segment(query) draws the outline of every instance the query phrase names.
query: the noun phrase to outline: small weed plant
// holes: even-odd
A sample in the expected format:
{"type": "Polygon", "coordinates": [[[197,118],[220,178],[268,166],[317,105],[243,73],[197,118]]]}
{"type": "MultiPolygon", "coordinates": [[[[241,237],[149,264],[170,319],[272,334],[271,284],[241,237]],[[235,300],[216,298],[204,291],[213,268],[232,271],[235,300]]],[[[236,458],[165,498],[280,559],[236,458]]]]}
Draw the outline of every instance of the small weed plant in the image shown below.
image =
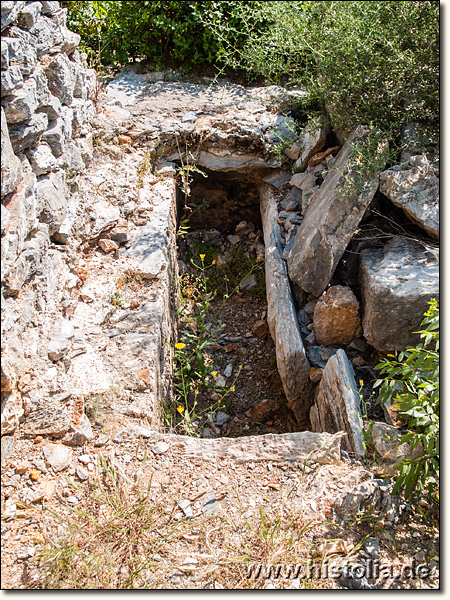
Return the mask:
{"type": "Polygon", "coordinates": [[[226,303],[238,290],[243,277],[262,267],[253,262],[248,270],[241,272],[240,279],[230,292],[227,282],[221,298],[218,293],[218,288],[213,286],[216,282],[216,249],[211,247],[189,260],[200,275],[182,275],[181,280],[181,304],[175,315],[180,318],[180,341],[175,344],[174,357],[175,402],[171,409],[165,408],[166,423],[172,426],[175,421],[175,430],[180,430],[189,435],[197,435],[200,421],[206,411],[210,416],[220,409],[228,406],[230,394],[234,391],[236,381],[240,373],[240,369],[232,381],[225,383],[218,370],[210,351],[212,346],[216,345],[221,330],[220,323],[220,316],[226,303]],[[199,409],[198,396],[209,391],[216,399],[205,409],[199,409]]]}
{"type": "MultiPolygon", "coordinates": [[[[167,513],[162,505],[152,502],[150,498],[151,481],[147,490],[131,489],[124,477],[107,458],[99,456],[98,467],[95,481],[92,485],[88,510],[73,508],[71,517],[62,519],[57,513],[52,512],[64,534],[55,542],[56,536],[52,536],[37,558],[40,564],[41,582],[42,589],[132,589],[145,586],[145,573],[157,569],[158,552],[170,542],[177,538],[180,525],[173,519],[173,511],[167,513]]],[[[76,484],[68,480],[69,485],[75,492],[79,491],[76,484]]]]}
{"type": "Polygon", "coordinates": [[[380,388],[379,401],[384,404],[390,404],[398,409],[398,415],[407,431],[400,439],[399,444],[410,443],[411,452],[397,464],[396,468],[399,472],[393,492],[403,491],[407,499],[413,494],[419,498],[423,493],[427,493],[429,499],[439,504],[439,327],[439,307],[437,301],[433,298],[421,324],[423,328],[419,333],[422,340],[417,346],[395,354],[390,354],[376,366],[383,377],[375,381],[374,388],[380,388]]]}

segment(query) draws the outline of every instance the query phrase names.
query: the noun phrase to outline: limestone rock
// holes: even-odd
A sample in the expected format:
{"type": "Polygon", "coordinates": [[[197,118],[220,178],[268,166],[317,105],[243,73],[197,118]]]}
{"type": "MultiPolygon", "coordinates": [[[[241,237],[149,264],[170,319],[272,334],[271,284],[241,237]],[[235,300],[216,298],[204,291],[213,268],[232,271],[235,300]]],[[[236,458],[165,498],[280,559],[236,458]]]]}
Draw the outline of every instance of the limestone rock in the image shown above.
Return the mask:
{"type": "Polygon", "coordinates": [[[64,470],[71,464],[72,460],[72,450],[66,446],[59,444],[52,444],[44,448],[43,452],[46,460],[54,470],[54,471],[58,472],[64,470]]]}
{"type": "Polygon", "coordinates": [[[49,243],[49,234],[47,225],[40,223],[33,235],[29,240],[25,242],[23,251],[19,255],[15,261],[7,279],[5,286],[5,292],[9,295],[17,295],[25,283],[31,276],[39,272],[46,259],[49,243]]]}
{"type": "Polygon", "coordinates": [[[14,126],[10,126],[9,131],[11,143],[15,153],[19,153],[38,144],[43,134],[47,130],[48,122],[48,118],[46,114],[42,113],[34,113],[30,120],[24,124],[18,124],[14,126]]]}
{"type": "MultiPolygon", "coordinates": [[[[23,83],[23,78],[20,67],[16,66],[13,66],[8,69],[1,71],[1,96],[3,97],[8,95],[23,83]]],[[[2,38],[2,44],[4,39],[2,38]]]]}
{"type": "Polygon", "coordinates": [[[306,190],[310,188],[315,186],[316,180],[317,179],[315,175],[311,173],[298,173],[293,175],[290,181],[291,185],[296,187],[301,190],[306,190]]]}
{"type": "Polygon", "coordinates": [[[53,154],[57,158],[64,154],[65,149],[66,141],[64,133],[64,123],[62,118],[57,118],[51,122],[45,132],[43,133],[42,138],[49,146],[53,154]]]}
{"type": "Polygon", "coordinates": [[[173,447],[182,449],[185,457],[191,459],[213,460],[224,456],[228,459],[241,463],[266,460],[279,461],[309,461],[321,464],[334,464],[340,462],[340,450],[342,434],[316,433],[308,431],[279,434],[268,434],[242,437],[237,439],[231,438],[202,439],[186,436],[154,433],[154,438],[168,440],[173,447]]]}
{"type": "Polygon", "coordinates": [[[124,218],[120,218],[116,226],[109,232],[107,237],[112,240],[118,244],[123,244],[129,241],[129,232],[128,223],[124,218]]]}
{"type": "Polygon", "coordinates": [[[47,16],[52,16],[59,11],[60,7],[60,5],[58,1],[52,0],[41,0],[42,9],[42,13],[47,16]]]}
{"type": "Polygon", "coordinates": [[[18,157],[15,156],[10,140],[9,135],[6,118],[3,107],[1,109],[1,196],[2,198],[13,191],[17,186],[21,177],[22,172],[21,163],[18,157]]]}
{"type": "Polygon", "coordinates": [[[353,368],[344,351],[340,348],[328,361],[323,373],[314,404],[311,409],[310,416],[312,431],[319,432],[326,431],[330,433],[343,431],[347,434],[342,443],[345,450],[354,454],[358,459],[366,456],[363,444],[362,421],[360,411],[360,400],[355,380],[353,368]]]}
{"type": "Polygon", "coordinates": [[[71,139],[67,139],[66,141],[64,154],[59,158],[58,162],[58,166],[64,169],[68,169],[72,172],[79,172],[84,169],[85,165],[82,159],[81,151],[76,143],[71,139]]]}
{"type": "Polygon", "coordinates": [[[49,54],[51,50],[63,42],[62,30],[54,21],[42,15],[36,22],[34,26],[29,31],[33,37],[38,57],[42,57],[44,55],[49,54]]]}
{"type": "Polygon", "coordinates": [[[48,80],[48,84],[50,92],[59,99],[63,105],[68,105],[72,103],[75,83],[75,75],[74,68],[68,58],[63,54],[57,54],[48,65],[45,70],[48,80]]]}
{"type": "Polygon", "coordinates": [[[62,437],[69,429],[71,420],[68,412],[64,407],[56,405],[50,405],[50,406],[31,412],[25,419],[23,430],[25,435],[32,437],[39,435],[46,435],[58,437],[62,437]]]}
{"type": "Polygon", "coordinates": [[[319,125],[309,122],[303,130],[301,135],[302,149],[301,154],[298,158],[295,165],[295,169],[300,172],[305,170],[311,157],[321,150],[325,144],[327,135],[327,129],[319,125]]]}
{"type": "Polygon", "coordinates": [[[33,39],[29,32],[17,27],[11,27],[9,33],[9,37],[2,37],[2,44],[7,46],[8,50],[10,69],[18,69],[22,76],[26,77],[32,74],[37,66],[37,54],[34,46],[33,39]]]}
{"type": "Polygon", "coordinates": [[[336,500],[333,504],[333,508],[340,517],[347,518],[355,516],[363,510],[371,509],[377,511],[388,512],[392,505],[392,484],[381,479],[369,479],[356,485],[344,494],[338,496],[336,500]]]}
{"type": "Polygon", "coordinates": [[[166,179],[155,186],[162,201],[154,208],[151,219],[146,225],[136,227],[129,242],[125,255],[133,259],[145,279],[153,279],[163,275],[168,264],[168,258],[163,251],[170,243],[168,232],[172,231],[173,213],[175,202],[175,184],[173,179],[166,179]]]}
{"type": "Polygon", "coordinates": [[[368,248],[361,251],[360,268],[362,294],[364,302],[363,327],[365,340],[380,351],[399,351],[415,345],[419,342],[419,337],[416,333],[420,328],[424,313],[428,308],[428,302],[433,298],[439,299],[439,257],[438,250],[430,248],[426,249],[422,244],[405,238],[397,237],[388,242],[383,249],[368,248]]]}
{"type": "Polygon", "coordinates": [[[394,204],[402,208],[408,217],[426,231],[432,238],[439,239],[439,180],[425,155],[411,157],[407,163],[396,165],[380,174],[380,191],[386,195],[394,204]]]}
{"type": "MultiPolygon", "coordinates": [[[[306,211],[304,219],[297,232],[294,245],[287,260],[290,279],[305,291],[319,297],[328,284],[343,254],[378,187],[378,177],[364,187],[362,191],[358,189],[350,194],[348,190],[348,179],[354,177],[358,170],[358,165],[352,158],[352,149],[355,144],[364,144],[369,133],[369,128],[360,126],[352,134],[337,156],[334,169],[328,173],[322,185],[306,211]]],[[[380,145],[378,151],[383,154],[385,147],[380,145]]]]}
{"type": "Polygon", "coordinates": [[[14,436],[8,435],[2,435],[1,440],[1,463],[8,461],[12,455],[14,450],[15,442],[14,436]]]}
{"type": "Polygon", "coordinates": [[[26,5],[20,12],[17,18],[17,22],[19,26],[25,29],[29,29],[35,25],[37,19],[41,12],[41,3],[36,1],[26,5]]]}
{"type": "Polygon", "coordinates": [[[260,189],[261,211],[264,233],[266,259],[265,263],[266,283],[268,303],[268,315],[267,319],[272,337],[275,343],[278,369],[289,406],[293,411],[299,423],[307,421],[309,409],[312,403],[312,386],[309,376],[310,366],[304,349],[286,269],[286,264],[282,257],[282,247],[281,238],[277,221],[277,204],[272,189],[269,184],[263,184],[260,189]]]}
{"type": "Polygon", "coordinates": [[[402,127],[401,138],[402,148],[401,161],[402,163],[407,162],[410,158],[418,155],[425,154],[429,160],[433,162],[439,155],[439,139],[431,137],[429,132],[426,131],[423,125],[417,122],[410,122],[402,127]]]}
{"type": "Polygon", "coordinates": [[[98,242],[99,247],[106,253],[107,253],[118,250],[119,246],[115,241],[109,239],[101,238],[98,242]]]}
{"type": "Polygon", "coordinates": [[[1,436],[7,435],[13,433],[19,423],[19,419],[24,413],[22,406],[22,402],[19,394],[14,390],[5,393],[2,389],[1,425],[1,436]]]}
{"type": "Polygon", "coordinates": [[[3,236],[6,232],[8,229],[8,227],[10,219],[10,215],[9,211],[5,208],[3,204],[1,204],[1,221],[0,219],[1,225],[1,235],[3,236]]]}
{"type": "Polygon", "coordinates": [[[36,176],[32,173],[26,159],[22,164],[22,179],[15,192],[8,200],[7,206],[10,217],[9,231],[17,235],[18,246],[17,247],[17,254],[23,250],[26,239],[33,230],[37,227],[38,223],[37,218],[41,210],[41,206],[36,196],[36,176]]]}
{"type": "Polygon", "coordinates": [[[87,443],[89,443],[93,440],[93,436],[92,427],[90,422],[87,416],[84,413],[76,425],[72,422],[70,430],[63,439],[62,443],[69,446],[82,446],[87,443]]]}
{"type": "Polygon", "coordinates": [[[4,102],[4,110],[8,123],[20,123],[30,120],[38,106],[38,102],[36,92],[36,83],[35,79],[31,78],[26,81],[20,87],[15,89],[12,94],[7,97],[7,101],[4,102]]]}
{"type": "Polygon", "coordinates": [[[101,202],[94,205],[95,223],[92,231],[92,235],[95,236],[99,234],[106,229],[115,225],[118,221],[120,217],[120,211],[119,207],[110,204],[105,202],[101,202]]]}
{"type": "Polygon", "coordinates": [[[45,176],[40,177],[37,182],[37,195],[43,207],[40,217],[41,221],[48,224],[50,237],[54,234],[62,223],[66,215],[68,200],[66,194],[65,177],[63,171],[58,171],[45,176]]]}
{"type": "Polygon", "coordinates": [[[63,320],[53,334],[47,347],[48,356],[52,361],[56,362],[65,356],[70,349],[74,335],[74,328],[71,322],[67,320],[63,320]]]}
{"type": "Polygon", "coordinates": [[[73,194],[69,196],[67,210],[65,219],[61,224],[57,231],[52,235],[52,240],[60,244],[68,244],[70,234],[73,226],[76,221],[77,217],[77,211],[80,201],[80,196],[73,194]]]}
{"type": "Polygon", "coordinates": [[[1,29],[2,31],[9,25],[14,22],[20,12],[25,6],[26,2],[24,1],[16,1],[2,0],[1,7],[1,29]]]}
{"type": "Polygon", "coordinates": [[[50,172],[56,170],[57,164],[55,159],[48,145],[44,143],[33,149],[29,153],[27,157],[31,165],[33,172],[37,176],[45,175],[50,172]]]}
{"type": "Polygon", "coordinates": [[[345,345],[361,335],[362,331],[361,326],[361,320],[359,314],[359,303],[356,297],[349,287],[341,286],[331,286],[319,299],[315,307],[313,319],[314,329],[314,333],[317,344],[326,346],[334,344],[341,345],[345,345]]]}

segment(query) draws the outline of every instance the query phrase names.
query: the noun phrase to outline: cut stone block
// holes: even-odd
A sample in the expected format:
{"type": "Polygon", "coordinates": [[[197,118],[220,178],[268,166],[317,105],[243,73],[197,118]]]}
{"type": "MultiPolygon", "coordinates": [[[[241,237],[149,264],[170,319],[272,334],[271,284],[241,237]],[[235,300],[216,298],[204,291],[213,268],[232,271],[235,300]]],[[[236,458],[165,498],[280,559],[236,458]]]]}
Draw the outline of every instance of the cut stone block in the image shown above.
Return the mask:
{"type": "Polygon", "coordinates": [[[360,412],[360,399],[356,385],[353,368],[344,351],[340,348],[328,361],[322,375],[315,403],[311,409],[310,420],[311,418],[312,431],[319,432],[325,431],[331,433],[342,431],[346,433],[342,443],[345,450],[354,454],[358,459],[366,456],[363,443],[362,420],[360,412]]]}
{"type": "Polygon", "coordinates": [[[264,234],[265,248],[265,262],[266,284],[268,304],[268,315],[267,319],[272,337],[275,343],[278,370],[281,378],[288,405],[294,413],[299,423],[307,423],[309,410],[312,403],[312,386],[309,376],[310,367],[303,344],[287,274],[286,264],[282,257],[282,242],[277,221],[277,203],[270,184],[263,184],[260,189],[260,203],[264,234]]]}
{"type": "MultiPolygon", "coordinates": [[[[305,291],[319,297],[326,288],[347,246],[354,234],[362,218],[378,187],[378,177],[367,183],[362,190],[348,191],[348,181],[357,176],[359,166],[352,158],[353,145],[366,143],[369,132],[369,127],[358,126],[337,156],[334,168],[328,175],[306,210],[304,219],[297,232],[294,245],[287,260],[290,279],[305,291]]],[[[386,146],[380,144],[377,153],[384,153],[386,146]]]]}

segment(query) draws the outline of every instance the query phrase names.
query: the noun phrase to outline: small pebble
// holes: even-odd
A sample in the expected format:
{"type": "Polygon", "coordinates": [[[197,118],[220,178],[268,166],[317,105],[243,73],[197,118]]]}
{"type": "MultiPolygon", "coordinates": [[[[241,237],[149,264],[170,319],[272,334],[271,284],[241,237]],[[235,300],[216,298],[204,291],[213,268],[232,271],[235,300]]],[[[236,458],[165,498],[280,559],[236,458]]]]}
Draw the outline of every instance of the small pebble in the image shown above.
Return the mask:
{"type": "Polygon", "coordinates": [[[165,453],[169,448],[169,444],[163,441],[156,443],[152,448],[152,452],[157,455],[159,455],[165,453]]]}
{"type": "Polygon", "coordinates": [[[108,436],[104,435],[100,435],[94,443],[95,448],[96,447],[99,447],[105,445],[109,440],[108,436]]]}
{"type": "Polygon", "coordinates": [[[231,377],[233,370],[233,366],[230,362],[225,369],[224,372],[225,377],[229,378],[230,377],[231,377]]]}
{"type": "Polygon", "coordinates": [[[29,475],[31,480],[33,481],[37,481],[39,478],[41,474],[41,472],[40,471],[36,469],[32,469],[29,475]]]}
{"type": "Polygon", "coordinates": [[[88,474],[82,467],[78,465],[76,468],[76,474],[81,481],[83,481],[87,480],[89,476],[88,474]]]}
{"type": "Polygon", "coordinates": [[[72,495],[68,497],[67,500],[68,503],[73,504],[73,505],[78,503],[78,498],[72,495]]]}
{"type": "Polygon", "coordinates": [[[46,466],[44,461],[41,459],[38,458],[34,460],[32,464],[42,473],[44,473],[44,474],[48,472],[48,470],[46,466]]]}
{"type": "Polygon", "coordinates": [[[79,462],[80,462],[85,465],[92,461],[91,460],[90,456],[86,454],[85,454],[78,457],[79,462]]]}
{"type": "Polygon", "coordinates": [[[426,553],[423,551],[419,551],[419,552],[415,554],[414,558],[415,558],[417,562],[421,563],[425,561],[426,561],[426,553]]]}

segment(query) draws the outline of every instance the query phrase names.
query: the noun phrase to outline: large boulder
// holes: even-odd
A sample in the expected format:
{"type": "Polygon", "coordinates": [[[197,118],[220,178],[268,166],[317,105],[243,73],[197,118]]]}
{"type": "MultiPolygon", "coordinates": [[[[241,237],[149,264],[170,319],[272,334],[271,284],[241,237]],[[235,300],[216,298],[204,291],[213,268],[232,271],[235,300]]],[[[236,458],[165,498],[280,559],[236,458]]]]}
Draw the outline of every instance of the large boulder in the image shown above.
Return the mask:
{"type": "Polygon", "coordinates": [[[435,171],[424,154],[409,158],[408,162],[396,165],[380,174],[380,191],[386,195],[394,204],[402,208],[408,217],[426,231],[432,238],[439,239],[439,179],[436,175],[435,171]]]}
{"type": "Polygon", "coordinates": [[[361,321],[359,313],[359,303],[356,297],[350,288],[343,286],[332,286],[323,294],[315,306],[313,319],[314,335],[316,342],[320,345],[345,345],[361,335],[361,321]]]}
{"type": "Polygon", "coordinates": [[[16,19],[19,13],[24,7],[26,3],[25,1],[12,1],[2,0],[1,5],[1,29],[2,31],[16,19]]]}
{"type": "Polygon", "coordinates": [[[277,220],[277,204],[272,187],[265,183],[260,187],[261,209],[265,246],[265,267],[268,304],[268,321],[270,332],[275,344],[278,370],[281,378],[283,387],[289,406],[294,413],[299,423],[307,423],[309,410],[312,403],[312,386],[309,376],[310,366],[305,351],[296,314],[285,263],[282,257],[281,237],[277,220]]]}
{"type": "Polygon", "coordinates": [[[21,177],[21,161],[15,155],[10,141],[6,118],[4,111],[2,106],[1,111],[1,198],[14,191],[21,177]]]}
{"type": "Polygon", "coordinates": [[[328,361],[322,375],[315,402],[310,411],[310,419],[313,432],[322,432],[335,433],[341,431],[347,433],[342,442],[343,447],[349,452],[354,453],[357,458],[365,457],[365,451],[363,443],[362,422],[360,411],[361,402],[356,385],[354,371],[343,349],[339,349],[328,361]]]}
{"type": "Polygon", "coordinates": [[[38,106],[38,103],[36,91],[36,79],[30,78],[21,86],[15,89],[12,94],[6,97],[4,101],[4,110],[8,123],[21,123],[30,120],[38,106]]]}
{"type": "Polygon", "coordinates": [[[11,143],[15,153],[20,153],[27,149],[38,145],[43,133],[45,132],[48,126],[48,118],[46,114],[42,113],[34,113],[30,120],[25,123],[21,123],[14,126],[10,126],[9,131],[11,143]]]}
{"type": "Polygon", "coordinates": [[[406,124],[402,128],[401,134],[402,154],[401,152],[400,162],[407,162],[410,158],[421,154],[425,154],[429,160],[433,162],[439,158],[439,134],[426,129],[423,125],[417,122],[411,122],[406,124]]]}
{"type": "Polygon", "coordinates": [[[45,69],[48,80],[48,86],[51,93],[59,99],[63,105],[68,105],[72,102],[75,85],[75,72],[76,68],[74,64],[70,61],[66,55],[58,53],[45,69]]]}
{"type": "MultiPolygon", "coordinates": [[[[304,219],[297,232],[294,244],[288,258],[289,275],[292,281],[300,286],[303,290],[316,296],[320,296],[327,286],[347,246],[354,234],[362,218],[378,187],[378,176],[361,187],[357,182],[360,171],[359,159],[356,152],[353,152],[355,146],[363,146],[367,143],[370,132],[369,127],[359,126],[352,134],[337,156],[334,168],[328,174],[306,210],[304,219]]],[[[374,159],[381,159],[386,149],[387,144],[379,144],[374,153],[374,159]]]]}
{"type": "Polygon", "coordinates": [[[301,172],[305,170],[308,164],[308,161],[317,153],[322,149],[325,144],[327,135],[327,128],[323,127],[320,123],[318,124],[314,122],[309,122],[303,130],[302,130],[300,138],[301,144],[301,152],[296,162],[295,167],[296,170],[301,172]]]}
{"type": "Polygon", "coordinates": [[[421,243],[410,239],[395,237],[387,243],[383,249],[368,248],[361,251],[360,267],[361,287],[364,304],[363,325],[364,336],[369,343],[380,351],[400,351],[419,343],[419,337],[416,333],[419,329],[430,298],[439,298],[439,255],[437,249],[427,248],[421,243]]]}
{"type": "Polygon", "coordinates": [[[56,232],[66,216],[68,201],[66,194],[65,177],[64,172],[59,171],[40,177],[37,182],[37,196],[43,207],[40,217],[41,221],[48,224],[50,237],[56,232]]]}

